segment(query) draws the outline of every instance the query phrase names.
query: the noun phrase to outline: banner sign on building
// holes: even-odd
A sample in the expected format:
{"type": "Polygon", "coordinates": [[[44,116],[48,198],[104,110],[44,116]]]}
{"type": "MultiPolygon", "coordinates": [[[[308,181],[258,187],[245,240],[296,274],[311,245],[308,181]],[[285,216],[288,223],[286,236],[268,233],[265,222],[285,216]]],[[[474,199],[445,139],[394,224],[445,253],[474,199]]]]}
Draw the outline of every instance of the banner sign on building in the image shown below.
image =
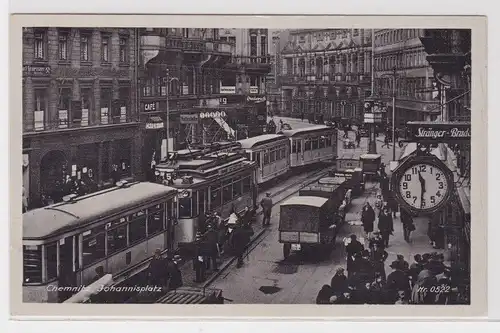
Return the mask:
{"type": "Polygon", "coordinates": [[[409,141],[414,142],[424,142],[433,143],[469,141],[471,140],[471,127],[470,122],[463,123],[443,122],[408,122],[407,126],[409,130],[409,141]]]}
{"type": "Polygon", "coordinates": [[[259,90],[257,86],[250,86],[250,94],[258,94],[259,90]]]}
{"type": "Polygon", "coordinates": [[[51,67],[46,65],[26,65],[24,66],[23,67],[23,76],[37,77],[41,77],[50,76],[51,74],[51,67]]]}
{"type": "Polygon", "coordinates": [[[220,94],[235,94],[236,92],[236,87],[234,86],[221,86],[220,89],[220,94]]]}
{"type": "Polygon", "coordinates": [[[198,124],[199,120],[199,115],[197,114],[181,114],[180,117],[180,123],[183,124],[198,124]]]}
{"type": "Polygon", "coordinates": [[[226,117],[226,112],[224,111],[215,111],[210,112],[202,112],[199,114],[199,118],[203,119],[206,118],[215,118],[226,117]]]}
{"type": "Polygon", "coordinates": [[[255,97],[253,96],[247,96],[247,102],[253,102],[257,103],[264,102],[266,101],[266,97],[264,96],[255,97]]]}

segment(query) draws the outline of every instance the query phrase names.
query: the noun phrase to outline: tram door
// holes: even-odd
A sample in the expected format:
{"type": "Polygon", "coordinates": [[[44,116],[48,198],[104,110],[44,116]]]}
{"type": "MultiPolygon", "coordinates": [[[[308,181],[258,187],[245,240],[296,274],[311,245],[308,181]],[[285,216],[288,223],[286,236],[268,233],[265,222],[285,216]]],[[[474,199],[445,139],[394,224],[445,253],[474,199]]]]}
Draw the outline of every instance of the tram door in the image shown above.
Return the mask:
{"type": "MultiPolygon", "coordinates": [[[[70,236],[61,240],[59,244],[59,264],[60,284],[66,287],[77,287],[77,277],[75,271],[78,266],[74,266],[74,253],[78,253],[78,249],[75,250],[74,246],[79,243],[74,241],[74,237],[70,236]]],[[[60,293],[59,297],[64,300],[71,296],[74,292],[69,292],[69,295],[65,295],[65,293],[60,293]]]]}

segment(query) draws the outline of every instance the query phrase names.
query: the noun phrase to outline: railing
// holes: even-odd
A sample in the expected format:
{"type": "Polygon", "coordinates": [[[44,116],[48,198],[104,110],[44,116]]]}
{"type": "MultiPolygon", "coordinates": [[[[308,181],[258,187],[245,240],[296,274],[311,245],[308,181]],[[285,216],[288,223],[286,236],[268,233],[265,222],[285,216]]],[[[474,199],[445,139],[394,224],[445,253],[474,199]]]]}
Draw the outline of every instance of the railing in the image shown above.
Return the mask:
{"type": "Polygon", "coordinates": [[[304,83],[317,83],[340,82],[364,82],[370,80],[370,73],[336,73],[334,74],[330,73],[325,74],[290,74],[280,75],[280,78],[283,84],[304,83]]]}

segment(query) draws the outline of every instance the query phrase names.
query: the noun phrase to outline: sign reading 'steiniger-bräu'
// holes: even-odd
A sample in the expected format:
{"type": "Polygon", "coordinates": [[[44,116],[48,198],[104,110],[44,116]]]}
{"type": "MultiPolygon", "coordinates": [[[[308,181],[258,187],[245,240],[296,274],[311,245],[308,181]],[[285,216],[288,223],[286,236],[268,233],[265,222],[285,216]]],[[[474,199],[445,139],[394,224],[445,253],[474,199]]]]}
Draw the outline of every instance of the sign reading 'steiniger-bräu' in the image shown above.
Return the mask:
{"type": "Polygon", "coordinates": [[[408,122],[407,124],[409,131],[409,141],[416,142],[425,142],[444,143],[449,142],[470,141],[471,137],[471,127],[470,122],[462,122],[458,123],[452,122],[408,122]]]}

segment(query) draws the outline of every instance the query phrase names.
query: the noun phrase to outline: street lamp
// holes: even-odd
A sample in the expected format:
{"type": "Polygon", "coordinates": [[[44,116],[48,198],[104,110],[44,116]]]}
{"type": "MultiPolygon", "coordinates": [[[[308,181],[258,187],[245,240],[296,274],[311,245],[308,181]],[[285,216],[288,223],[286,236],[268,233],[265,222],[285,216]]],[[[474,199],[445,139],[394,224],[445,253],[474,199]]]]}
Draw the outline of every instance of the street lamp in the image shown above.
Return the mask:
{"type": "Polygon", "coordinates": [[[166,75],[167,73],[166,81],[167,85],[166,94],[166,118],[167,118],[166,122],[166,126],[167,128],[166,132],[167,148],[166,146],[167,151],[167,155],[168,157],[169,150],[170,130],[170,111],[169,104],[170,84],[171,82],[175,81],[179,82],[179,78],[175,77],[170,77],[169,75],[169,71],[167,68],[166,75]]]}
{"type": "Polygon", "coordinates": [[[396,68],[394,66],[391,74],[384,74],[380,77],[391,77],[392,79],[392,130],[393,152],[393,156],[392,160],[395,161],[396,159],[396,152],[395,131],[395,118],[396,114],[395,110],[396,94],[396,81],[397,77],[396,68]]]}

